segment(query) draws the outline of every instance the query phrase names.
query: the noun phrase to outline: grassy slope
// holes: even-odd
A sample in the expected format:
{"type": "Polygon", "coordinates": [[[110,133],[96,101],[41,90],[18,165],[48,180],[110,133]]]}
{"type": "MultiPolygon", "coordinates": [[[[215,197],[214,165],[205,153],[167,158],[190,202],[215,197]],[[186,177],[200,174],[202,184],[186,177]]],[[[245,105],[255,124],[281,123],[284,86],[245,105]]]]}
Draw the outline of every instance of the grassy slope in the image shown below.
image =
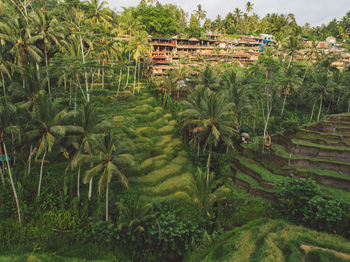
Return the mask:
{"type": "Polygon", "coordinates": [[[131,186],[135,188],[140,192],[143,199],[152,200],[157,199],[159,200],[173,197],[175,192],[183,190],[191,176],[193,168],[181,140],[175,136],[176,122],[168,112],[162,108],[160,104],[148,90],[143,90],[134,97],[131,95],[127,95],[122,99],[118,99],[104,106],[103,111],[107,113],[107,118],[112,118],[115,123],[115,128],[120,129],[121,135],[130,139],[133,145],[132,152],[140,168],[140,176],[130,178],[131,186]]]}
{"type": "Polygon", "coordinates": [[[292,261],[306,261],[308,251],[303,250],[306,247],[314,247],[310,250],[318,250],[321,257],[332,257],[332,261],[347,261],[344,257],[350,256],[350,243],[341,237],[311,230],[303,227],[290,224],[280,220],[269,220],[259,219],[231,231],[226,232],[213,241],[209,247],[202,247],[198,249],[193,253],[187,256],[185,262],[210,261],[238,261],[242,262],[249,261],[264,261],[269,262],[292,261]]]}

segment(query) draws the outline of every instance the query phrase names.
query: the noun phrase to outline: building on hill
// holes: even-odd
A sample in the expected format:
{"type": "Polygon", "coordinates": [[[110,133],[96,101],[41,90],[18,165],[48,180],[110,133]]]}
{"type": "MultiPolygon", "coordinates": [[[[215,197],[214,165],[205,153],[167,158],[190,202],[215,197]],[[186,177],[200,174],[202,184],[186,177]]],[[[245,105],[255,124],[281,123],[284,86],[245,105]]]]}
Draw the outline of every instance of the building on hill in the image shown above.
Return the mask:
{"type": "Polygon", "coordinates": [[[205,39],[198,39],[194,37],[189,38],[188,36],[184,35],[169,37],[158,37],[148,36],[151,45],[153,49],[151,62],[149,64],[150,69],[152,70],[153,74],[158,75],[166,74],[167,70],[174,68],[174,65],[179,64],[182,57],[192,65],[195,66],[204,62],[215,64],[219,62],[232,63],[236,63],[242,66],[257,60],[257,56],[264,51],[264,47],[273,44],[272,35],[261,35],[256,37],[252,36],[243,36],[239,39],[222,39],[220,33],[214,32],[208,32],[205,39]]]}

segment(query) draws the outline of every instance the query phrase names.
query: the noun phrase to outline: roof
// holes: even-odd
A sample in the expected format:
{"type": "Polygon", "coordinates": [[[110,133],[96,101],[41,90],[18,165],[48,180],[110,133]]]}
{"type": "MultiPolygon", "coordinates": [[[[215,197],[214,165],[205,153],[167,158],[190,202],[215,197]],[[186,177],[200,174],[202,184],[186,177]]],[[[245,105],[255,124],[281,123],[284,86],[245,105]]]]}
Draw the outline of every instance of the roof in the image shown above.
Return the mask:
{"type": "Polygon", "coordinates": [[[176,38],[170,37],[148,37],[152,39],[152,40],[155,39],[168,40],[172,40],[176,38]]]}
{"type": "Polygon", "coordinates": [[[196,38],[194,37],[192,37],[188,40],[191,41],[201,41],[196,38]]]}

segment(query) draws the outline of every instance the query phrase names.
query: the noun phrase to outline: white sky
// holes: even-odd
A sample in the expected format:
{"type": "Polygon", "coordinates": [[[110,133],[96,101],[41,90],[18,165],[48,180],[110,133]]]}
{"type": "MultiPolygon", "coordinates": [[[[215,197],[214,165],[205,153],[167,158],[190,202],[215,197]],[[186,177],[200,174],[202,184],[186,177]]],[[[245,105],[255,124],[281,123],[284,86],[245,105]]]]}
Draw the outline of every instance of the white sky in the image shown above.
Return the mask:
{"type": "MultiPolygon", "coordinates": [[[[303,25],[308,22],[312,25],[317,25],[326,24],[334,18],[339,19],[345,15],[347,11],[350,11],[350,0],[250,0],[254,5],[254,10],[259,16],[263,16],[267,13],[284,13],[282,14],[294,13],[297,21],[299,25],[303,25]]],[[[172,3],[182,7],[185,11],[189,13],[196,9],[197,4],[201,4],[203,9],[207,11],[207,16],[211,19],[215,19],[218,13],[223,17],[229,12],[234,10],[237,7],[243,11],[245,10],[245,5],[248,0],[177,0],[158,0],[162,3],[172,3]]],[[[136,6],[141,0],[107,0],[111,8],[114,8],[118,11],[122,11],[122,7],[136,6]]]]}

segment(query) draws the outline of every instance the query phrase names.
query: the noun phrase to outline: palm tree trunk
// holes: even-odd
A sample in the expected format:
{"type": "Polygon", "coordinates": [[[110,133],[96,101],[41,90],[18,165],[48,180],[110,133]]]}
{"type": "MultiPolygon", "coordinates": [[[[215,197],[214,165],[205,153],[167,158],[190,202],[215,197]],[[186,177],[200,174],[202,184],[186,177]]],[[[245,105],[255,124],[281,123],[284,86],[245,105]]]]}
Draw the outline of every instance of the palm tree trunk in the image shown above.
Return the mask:
{"type": "Polygon", "coordinates": [[[101,72],[102,72],[102,89],[104,89],[105,83],[105,75],[104,71],[105,73],[104,65],[104,61],[102,65],[103,65],[101,72]]]}
{"type": "Polygon", "coordinates": [[[39,182],[38,187],[38,191],[37,196],[40,196],[41,188],[42,179],[43,171],[44,160],[46,155],[46,147],[44,153],[44,154],[42,158],[40,172],[39,182]]]}
{"type": "Polygon", "coordinates": [[[349,113],[350,111],[350,99],[348,102],[348,108],[347,112],[349,113]]]}
{"type": "Polygon", "coordinates": [[[120,69],[119,81],[118,86],[116,97],[118,97],[120,89],[121,83],[122,73],[122,69],[120,69]]]}
{"type": "Polygon", "coordinates": [[[109,190],[108,183],[107,181],[106,190],[106,221],[108,221],[108,192],[109,190]]]}
{"type": "Polygon", "coordinates": [[[48,81],[47,83],[48,85],[48,93],[51,94],[50,78],[48,68],[48,61],[47,48],[45,42],[44,45],[45,59],[46,73],[48,81]]]}
{"type": "Polygon", "coordinates": [[[311,114],[309,122],[311,122],[313,118],[314,110],[316,104],[316,100],[313,105],[311,114]]]}
{"type": "Polygon", "coordinates": [[[5,81],[4,76],[2,71],[0,71],[2,80],[2,83],[4,96],[6,99],[6,92],[5,81]]]}
{"type": "Polygon", "coordinates": [[[281,115],[282,116],[284,111],[286,100],[287,94],[285,94],[285,95],[282,108],[281,115]]]}
{"type": "Polygon", "coordinates": [[[318,116],[317,121],[319,121],[321,113],[323,96],[321,94],[320,99],[320,104],[318,116]]]}
{"type": "Polygon", "coordinates": [[[28,169],[27,174],[30,175],[31,169],[31,161],[32,157],[36,150],[36,148],[33,149],[31,144],[30,153],[28,159],[28,169]]]}
{"type": "Polygon", "coordinates": [[[137,59],[136,61],[135,67],[134,78],[134,82],[133,91],[133,95],[135,95],[136,83],[137,78],[136,80],[137,66],[137,59]]]}
{"type": "Polygon", "coordinates": [[[131,55],[129,50],[128,63],[128,67],[127,76],[126,83],[124,87],[124,89],[127,88],[129,81],[130,69],[130,65],[131,55]]]}
{"type": "Polygon", "coordinates": [[[139,60],[138,67],[138,94],[140,91],[140,62],[139,60]]]}
{"type": "Polygon", "coordinates": [[[93,178],[91,178],[89,182],[89,185],[88,198],[90,201],[92,194],[92,188],[93,178]]]}
{"type": "Polygon", "coordinates": [[[209,148],[209,152],[207,162],[207,182],[208,184],[210,173],[210,166],[211,156],[212,146],[210,143],[209,148]]]}
{"type": "MultiPolygon", "coordinates": [[[[87,102],[90,102],[89,87],[88,81],[88,77],[87,72],[85,67],[84,68],[84,74],[86,90],[86,94],[87,102]]],[[[80,35],[80,42],[82,57],[83,62],[84,66],[85,66],[85,59],[83,44],[82,38],[80,35]]]]}
{"type": "Polygon", "coordinates": [[[80,176],[81,166],[79,165],[78,169],[77,184],[77,195],[79,199],[80,196],[80,176]]]}
{"type": "Polygon", "coordinates": [[[8,158],[8,156],[6,146],[4,142],[2,142],[2,143],[4,150],[5,155],[7,164],[9,176],[11,184],[15,199],[16,205],[18,216],[19,224],[22,225],[22,222],[20,208],[19,201],[15,187],[12,175],[12,173],[8,158]]]}
{"type": "Polygon", "coordinates": [[[289,69],[289,68],[291,65],[293,58],[293,56],[291,55],[287,69],[289,69]]]}

